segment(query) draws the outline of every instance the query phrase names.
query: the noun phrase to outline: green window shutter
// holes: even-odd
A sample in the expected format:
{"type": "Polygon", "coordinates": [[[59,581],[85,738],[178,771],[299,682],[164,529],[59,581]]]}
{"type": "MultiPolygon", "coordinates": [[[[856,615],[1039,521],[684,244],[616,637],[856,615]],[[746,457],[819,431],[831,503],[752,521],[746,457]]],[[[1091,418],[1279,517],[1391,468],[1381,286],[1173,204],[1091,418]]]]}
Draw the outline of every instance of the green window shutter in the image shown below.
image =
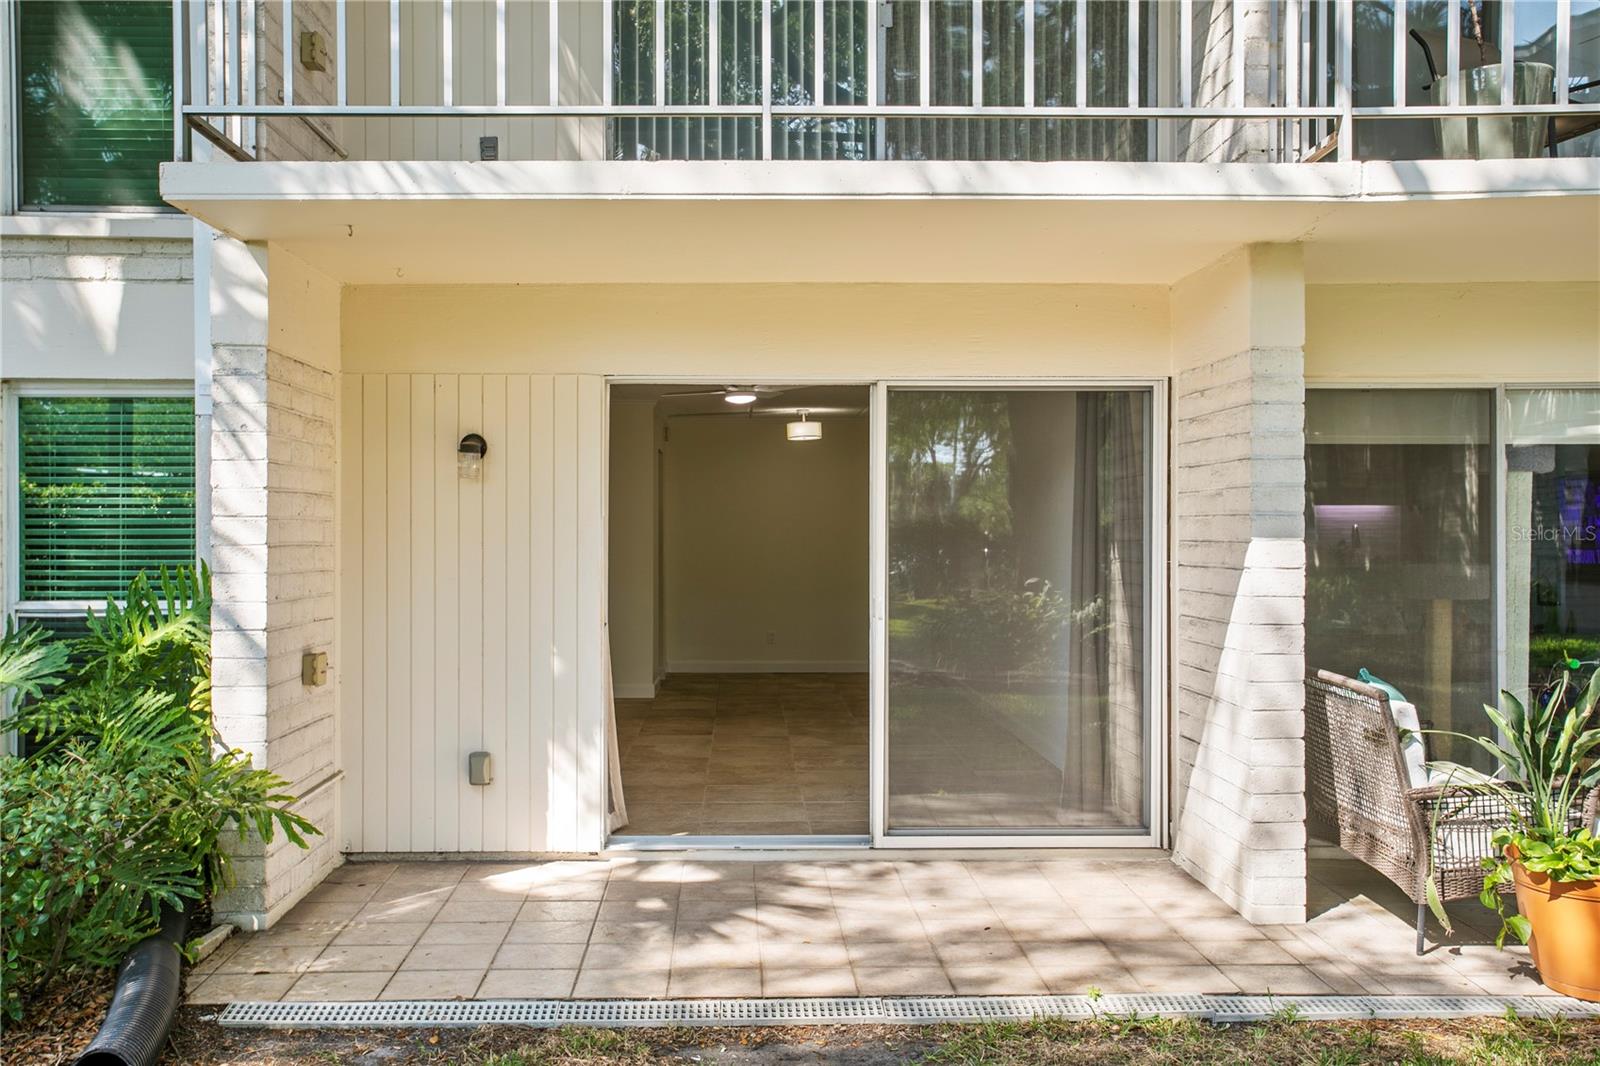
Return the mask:
{"type": "Polygon", "coordinates": [[[30,206],[159,206],[158,165],[171,158],[173,105],[172,4],[167,0],[24,0],[19,4],[18,93],[23,203],[30,206]]]}
{"type": "Polygon", "coordinates": [[[195,466],[193,400],[186,397],[20,397],[18,403],[20,600],[100,600],[119,594],[138,571],[193,564],[195,557],[195,466]]]}

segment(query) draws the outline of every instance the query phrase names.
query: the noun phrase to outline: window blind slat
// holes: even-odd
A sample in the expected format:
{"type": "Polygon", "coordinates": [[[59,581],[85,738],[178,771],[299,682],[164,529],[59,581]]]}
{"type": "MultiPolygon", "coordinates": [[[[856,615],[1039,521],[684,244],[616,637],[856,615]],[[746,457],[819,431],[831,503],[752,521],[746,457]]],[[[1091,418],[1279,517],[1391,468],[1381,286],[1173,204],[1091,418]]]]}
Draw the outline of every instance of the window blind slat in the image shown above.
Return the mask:
{"type": "Polygon", "coordinates": [[[18,9],[18,105],[23,203],[33,206],[160,206],[157,184],[159,164],[170,157],[172,138],[172,9],[170,0],[22,0],[18,9]]]}
{"type": "Polygon", "coordinates": [[[192,564],[195,554],[195,462],[192,400],[185,397],[21,397],[18,402],[20,598],[24,600],[98,599],[117,595],[138,571],[192,564]]]}

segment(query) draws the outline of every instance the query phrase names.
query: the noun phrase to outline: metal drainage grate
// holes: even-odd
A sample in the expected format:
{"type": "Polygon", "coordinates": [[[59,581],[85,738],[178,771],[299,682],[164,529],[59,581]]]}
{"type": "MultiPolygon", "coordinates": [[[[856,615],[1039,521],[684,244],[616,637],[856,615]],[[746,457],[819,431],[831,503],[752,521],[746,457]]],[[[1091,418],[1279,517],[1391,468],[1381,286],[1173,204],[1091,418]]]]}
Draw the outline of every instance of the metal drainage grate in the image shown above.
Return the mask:
{"type": "Polygon", "coordinates": [[[1224,1024],[1255,1021],[1286,1015],[1305,1020],[1448,1018],[1503,1015],[1509,1009],[1526,1016],[1600,1017],[1600,1005],[1561,997],[1431,996],[1148,995],[1060,996],[847,997],[804,999],[596,1000],[530,1000],[236,1003],[227,1006],[218,1019],[223,1026],[247,1028],[306,1028],[455,1027],[510,1025],[541,1028],[568,1025],[603,1027],[730,1026],[875,1023],[904,1024],[1135,1015],[1197,1018],[1224,1024]]]}

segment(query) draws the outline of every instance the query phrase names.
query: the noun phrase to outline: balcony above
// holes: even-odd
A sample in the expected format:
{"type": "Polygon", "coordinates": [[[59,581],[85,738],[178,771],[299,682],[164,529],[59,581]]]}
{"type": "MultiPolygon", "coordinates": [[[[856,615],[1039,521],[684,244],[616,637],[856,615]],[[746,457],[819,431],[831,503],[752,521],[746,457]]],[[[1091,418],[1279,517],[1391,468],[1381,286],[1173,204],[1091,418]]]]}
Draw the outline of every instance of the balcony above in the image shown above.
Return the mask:
{"type": "Polygon", "coordinates": [[[1538,7],[1463,0],[1419,6],[1364,0],[343,0],[191,0],[180,6],[177,161],[162,168],[162,198],[233,236],[278,244],[340,280],[358,283],[811,282],[1171,283],[1244,242],[1303,241],[1314,281],[1592,279],[1600,202],[1600,98],[1600,0],[1538,7]]]}
{"type": "Polygon", "coordinates": [[[236,238],[279,245],[340,281],[357,284],[638,283],[1019,283],[1171,284],[1243,243],[1304,242],[1308,279],[1319,282],[1600,280],[1593,235],[1600,230],[1600,159],[1332,163],[1298,168],[1275,164],[887,162],[676,162],[642,167],[583,161],[174,163],[163,166],[161,188],[166,200],[236,238]]]}
{"type": "Polygon", "coordinates": [[[1251,163],[1594,156],[1600,148],[1600,0],[1525,5],[1478,0],[995,0],[188,0],[174,5],[176,159],[258,161],[702,161],[1251,163]]]}

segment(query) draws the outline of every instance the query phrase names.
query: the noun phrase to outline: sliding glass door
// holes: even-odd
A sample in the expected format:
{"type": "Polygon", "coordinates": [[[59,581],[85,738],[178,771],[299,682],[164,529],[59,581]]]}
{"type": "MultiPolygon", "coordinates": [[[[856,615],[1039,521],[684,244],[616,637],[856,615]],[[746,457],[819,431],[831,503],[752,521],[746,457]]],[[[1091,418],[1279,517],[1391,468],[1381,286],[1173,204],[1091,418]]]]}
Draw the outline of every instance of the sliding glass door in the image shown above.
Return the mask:
{"type": "Polygon", "coordinates": [[[1576,675],[1583,679],[1600,657],[1600,389],[1556,388],[1506,391],[1505,577],[1506,631],[1505,688],[1519,696],[1543,699],[1556,680],[1577,661],[1576,675]]]}
{"type": "Polygon", "coordinates": [[[879,699],[883,702],[880,817],[884,834],[915,837],[1149,836],[1152,817],[1153,602],[1152,393],[1147,389],[934,388],[888,387],[881,410],[881,610],[879,699]]]}

